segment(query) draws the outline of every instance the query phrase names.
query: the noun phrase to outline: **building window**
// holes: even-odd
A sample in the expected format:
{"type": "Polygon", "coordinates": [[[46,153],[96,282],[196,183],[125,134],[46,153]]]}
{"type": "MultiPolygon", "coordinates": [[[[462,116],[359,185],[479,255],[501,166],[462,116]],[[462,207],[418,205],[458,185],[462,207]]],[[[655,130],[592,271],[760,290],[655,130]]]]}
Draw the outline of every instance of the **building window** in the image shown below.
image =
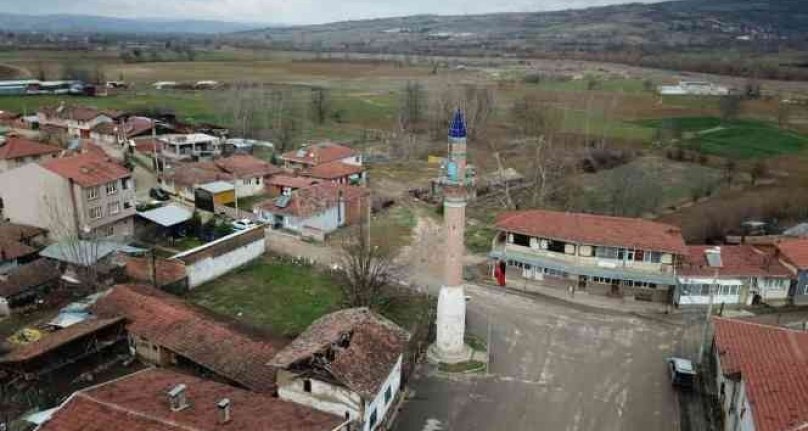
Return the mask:
{"type": "Polygon", "coordinates": [[[94,207],[89,209],[89,217],[92,219],[100,219],[102,215],[102,211],[101,207],[94,207]]]}
{"type": "Polygon", "coordinates": [[[528,247],[530,246],[530,237],[525,235],[517,234],[513,234],[513,244],[521,246],[528,247]]]}
{"type": "Polygon", "coordinates": [[[115,181],[108,183],[106,185],[106,191],[107,195],[111,195],[117,192],[117,183],[118,182],[115,181]]]}
{"type": "Polygon", "coordinates": [[[385,404],[389,404],[392,398],[392,390],[390,386],[388,386],[385,391],[385,404]]]}
{"type": "Polygon", "coordinates": [[[251,184],[251,180],[250,179],[246,179],[244,180],[243,181],[243,185],[249,185],[251,184]]]}
{"type": "Polygon", "coordinates": [[[377,410],[375,409],[374,409],[371,414],[369,418],[369,428],[373,430],[378,420],[377,414],[377,410]]]}
{"type": "Polygon", "coordinates": [[[87,189],[87,197],[90,201],[91,200],[98,198],[99,194],[99,188],[100,187],[96,186],[95,187],[91,187],[87,189]]]}
{"type": "Polygon", "coordinates": [[[303,382],[303,388],[304,392],[311,393],[312,391],[312,387],[311,380],[309,379],[305,379],[303,382]]]}
{"type": "Polygon", "coordinates": [[[122,182],[122,189],[124,190],[128,190],[129,188],[129,179],[123,179],[122,182]]]}
{"type": "Polygon", "coordinates": [[[113,215],[119,213],[121,208],[119,202],[113,202],[108,204],[108,214],[113,215]]]}
{"type": "Polygon", "coordinates": [[[618,249],[613,247],[596,247],[595,254],[597,258],[608,259],[617,259],[618,249]]]}

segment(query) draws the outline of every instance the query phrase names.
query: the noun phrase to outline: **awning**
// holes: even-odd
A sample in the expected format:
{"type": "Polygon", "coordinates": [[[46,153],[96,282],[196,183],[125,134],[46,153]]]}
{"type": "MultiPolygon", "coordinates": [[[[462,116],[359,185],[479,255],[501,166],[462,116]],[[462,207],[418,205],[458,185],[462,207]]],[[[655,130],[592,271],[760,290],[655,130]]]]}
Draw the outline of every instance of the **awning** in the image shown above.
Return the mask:
{"type": "Polygon", "coordinates": [[[169,227],[186,222],[192,218],[192,212],[185,208],[175,205],[168,205],[151,210],[138,213],[139,216],[160,225],[164,227],[169,227]]]}
{"type": "Polygon", "coordinates": [[[676,279],[672,274],[645,272],[628,268],[622,268],[618,266],[614,268],[610,268],[606,266],[582,265],[544,257],[515,252],[492,251],[489,256],[493,258],[499,258],[517,261],[522,263],[572,274],[633,281],[651,283],[662,285],[676,285],[676,279]]]}

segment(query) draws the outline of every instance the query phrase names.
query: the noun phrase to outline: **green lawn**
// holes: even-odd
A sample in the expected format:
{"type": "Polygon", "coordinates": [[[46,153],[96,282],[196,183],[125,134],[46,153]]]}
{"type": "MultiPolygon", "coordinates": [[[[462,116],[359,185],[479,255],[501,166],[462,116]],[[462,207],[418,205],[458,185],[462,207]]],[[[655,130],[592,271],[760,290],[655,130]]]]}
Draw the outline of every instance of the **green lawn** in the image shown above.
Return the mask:
{"type": "Polygon", "coordinates": [[[715,117],[682,117],[639,121],[637,124],[651,128],[662,128],[681,131],[688,145],[695,149],[708,154],[741,159],[762,158],[799,152],[808,147],[808,137],[789,130],[784,130],[771,123],[754,120],[736,120],[725,122],[715,117]]]}
{"type": "Polygon", "coordinates": [[[190,301],[219,313],[243,320],[254,325],[267,328],[277,335],[294,336],[300,333],[311,323],[322,315],[340,308],[342,297],[341,290],[332,278],[312,267],[295,265],[272,257],[264,257],[240,269],[193,290],[189,295],[190,301]]]}

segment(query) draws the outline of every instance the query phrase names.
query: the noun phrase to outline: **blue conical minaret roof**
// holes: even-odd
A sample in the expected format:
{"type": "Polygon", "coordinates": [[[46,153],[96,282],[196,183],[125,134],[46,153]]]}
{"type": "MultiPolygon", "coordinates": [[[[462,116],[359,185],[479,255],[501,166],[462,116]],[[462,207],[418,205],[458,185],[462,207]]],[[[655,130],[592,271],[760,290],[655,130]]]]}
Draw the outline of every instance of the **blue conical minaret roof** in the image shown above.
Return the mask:
{"type": "Polygon", "coordinates": [[[465,122],[464,117],[462,112],[459,108],[455,111],[449,130],[449,138],[466,138],[467,135],[465,122]]]}

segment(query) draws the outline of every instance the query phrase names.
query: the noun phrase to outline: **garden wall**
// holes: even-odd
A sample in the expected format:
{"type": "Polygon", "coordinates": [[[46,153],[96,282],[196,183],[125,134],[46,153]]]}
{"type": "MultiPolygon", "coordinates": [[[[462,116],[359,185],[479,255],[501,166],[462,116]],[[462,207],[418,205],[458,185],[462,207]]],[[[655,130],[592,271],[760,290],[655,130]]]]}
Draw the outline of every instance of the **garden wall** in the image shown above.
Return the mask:
{"type": "Polygon", "coordinates": [[[172,259],[177,259],[185,262],[189,288],[192,289],[200,285],[217,278],[263,255],[266,249],[265,242],[265,234],[262,226],[231,234],[201,246],[173,256],[172,259]]]}

